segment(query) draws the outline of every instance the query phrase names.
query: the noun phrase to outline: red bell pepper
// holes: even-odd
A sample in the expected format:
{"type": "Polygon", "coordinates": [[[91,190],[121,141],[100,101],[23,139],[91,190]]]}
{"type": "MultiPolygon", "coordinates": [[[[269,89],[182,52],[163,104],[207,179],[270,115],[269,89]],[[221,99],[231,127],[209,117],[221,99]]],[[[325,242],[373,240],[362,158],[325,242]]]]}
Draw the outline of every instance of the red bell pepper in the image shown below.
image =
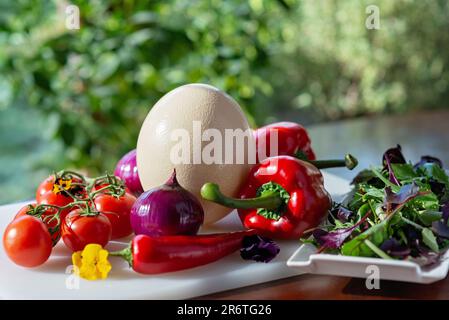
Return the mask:
{"type": "Polygon", "coordinates": [[[311,141],[306,130],[302,125],[292,122],[278,122],[256,129],[254,132],[258,153],[258,161],[263,161],[266,157],[282,155],[287,155],[299,157],[300,159],[315,160],[316,158],[315,154],[311,146],[311,141]],[[270,137],[275,137],[273,133],[277,134],[278,147],[277,154],[272,154],[270,147],[271,140],[270,137]],[[260,155],[259,152],[263,152],[260,155]]]}
{"type": "MultiPolygon", "coordinates": [[[[229,198],[221,193],[217,184],[207,183],[201,189],[201,196],[206,199],[231,208],[237,208],[241,220],[245,227],[257,230],[259,234],[278,239],[299,239],[304,231],[316,227],[326,215],[331,205],[331,199],[324,187],[322,174],[316,166],[308,162],[300,160],[290,156],[280,156],[266,159],[253,167],[245,184],[240,193],[240,199],[229,198]]],[[[332,166],[335,161],[345,161],[343,160],[328,160],[323,162],[315,161],[318,166],[332,166]]],[[[355,167],[356,159],[351,156],[347,158],[352,160],[355,167]]]]}
{"type": "Polygon", "coordinates": [[[129,247],[117,252],[111,252],[110,255],[115,256],[120,256],[128,261],[129,265],[137,272],[145,274],[156,274],[176,271],[195,267],[207,264],[220,259],[242,248],[242,243],[244,238],[255,234],[255,229],[235,232],[190,236],[168,236],[152,237],[145,235],[138,235],[134,237],[129,247]]]}

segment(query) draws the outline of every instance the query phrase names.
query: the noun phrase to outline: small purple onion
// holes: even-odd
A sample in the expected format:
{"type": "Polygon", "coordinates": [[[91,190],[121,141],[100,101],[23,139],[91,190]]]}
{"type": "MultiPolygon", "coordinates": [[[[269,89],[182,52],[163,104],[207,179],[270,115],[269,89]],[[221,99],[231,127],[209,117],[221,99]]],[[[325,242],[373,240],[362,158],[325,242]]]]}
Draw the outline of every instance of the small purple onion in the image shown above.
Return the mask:
{"type": "Polygon", "coordinates": [[[136,150],[134,149],[129,152],[123,156],[117,164],[113,175],[120,177],[124,182],[126,186],[130,191],[132,193],[137,197],[143,193],[143,188],[141,184],[138,172],[136,161],[136,150]]]}
{"type": "Polygon", "coordinates": [[[176,170],[165,184],[142,193],[133,206],[130,213],[131,225],[136,235],[143,234],[150,236],[177,235],[196,235],[204,220],[204,212],[202,206],[195,196],[180,186],[176,178],[176,170]]]}

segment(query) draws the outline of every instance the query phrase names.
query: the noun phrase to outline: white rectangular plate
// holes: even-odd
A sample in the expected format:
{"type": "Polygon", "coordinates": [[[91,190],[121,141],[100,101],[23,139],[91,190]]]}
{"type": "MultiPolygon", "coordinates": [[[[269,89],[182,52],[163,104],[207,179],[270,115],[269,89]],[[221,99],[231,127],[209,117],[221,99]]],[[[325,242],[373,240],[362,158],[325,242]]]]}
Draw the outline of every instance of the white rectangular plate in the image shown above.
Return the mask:
{"type": "MultiPolygon", "coordinates": [[[[148,276],[138,274],[129,269],[126,263],[114,257],[109,258],[113,266],[108,279],[99,281],[88,281],[76,278],[70,274],[70,253],[61,242],[55,247],[49,260],[43,265],[34,269],[27,269],[16,266],[7,257],[2,246],[0,246],[0,298],[5,299],[184,299],[261,283],[297,275],[303,271],[287,267],[286,262],[298,247],[299,241],[285,241],[279,243],[281,250],[280,254],[271,262],[267,264],[243,261],[237,253],[218,261],[205,266],[164,275],[148,276]]],[[[326,188],[333,197],[340,197],[349,191],[349,185],[347,181],[330,174],[324,174],[326,188]]],[[[234,212],[215,225],[213,229],[203,230],[203,232],[221,232],[242,229],[241,224],[237,216],[234,212]]],[[[25,203],[0,206],[0,235],[15,214],[25,203]]],[[[113,250],[123,247],[127,241],[122,241],[109,244],[107,248],[113,250]]]]}
{"type": "Polygon", "coordinates": [[[332,275],[361,278],[374,277],[385,280],[392,280],[425,284],[444,279],[447,275],[449,267],[449,261],[447,253],[440,263],[429,268],[422,268],[417,264],[410,261],[388,260],[377,258],[354,257],[328,254],[315,254],[316,248],[312,245],[308,244],[304,244],[288,259],[287,265],[298,270],[299,274],[306,273],[332,275]]]}
{"type": "Polygon", "coordinates": [[[441,262],[433,266],[423,268],[411,261],[393,260],[387,260],[378,258],[356,257],[331,254],[316,254],[317,248],[310,244],[302,244],[287,261],[287,266],[298,270],[299,274],[305,273],[331,275],[360,278],[375,277],[379,279],[428,284],[446,278],[449,268],[449,252],[446,253],[441,262]]]}

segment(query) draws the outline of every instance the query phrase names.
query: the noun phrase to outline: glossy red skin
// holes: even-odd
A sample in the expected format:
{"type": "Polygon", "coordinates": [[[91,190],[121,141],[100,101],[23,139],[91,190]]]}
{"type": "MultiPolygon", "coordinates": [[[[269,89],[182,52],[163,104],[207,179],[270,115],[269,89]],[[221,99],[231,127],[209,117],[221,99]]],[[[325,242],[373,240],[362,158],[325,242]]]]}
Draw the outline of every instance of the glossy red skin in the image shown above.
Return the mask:
{"type": "MultiPolygon", "coordinates": [[[[311,141],[305,128],[299,124],[292,122],[278,122],[260,128],[255,130],[254,134],[258,148],[260,144],[264,143],[266,156],[257,154],[258,162],[270,156],[287,155],[294,156],[299,151],[303,151],[309,160],[315,160],[316,158],[315,154],[311,146],[311,141]],[[278,137],[278,150],[277,154],[271,154],[270,145],[270,133],[276,130],[278,137]]],[[[264,150],[262,146],[262,150],[264,150]]]]}
{"type": "Polygon", "coordinates": [[[52,241],[49,233],[43,222],[37,218],[27,215],[25,216],[21,216],[11,222],[7,227],[3,236],[3,245],[6,253],[13,262],[18,265],[29,268],[39,266],[49,259],[52,249],[52,241]]]}
{"type": "Polygon", "coordinates": [[[127,192],[122,196],[117,198],[112,195],[102,194],[96,197],[94,201],[97,210],[106,216],[109,220],[111,224],[112,228],[112,239],[116,239],[128,236],[132,233],[132,229],[130,221],[130,212],[133,205],[137,198],[127,192]]]}
{"type": "Polygon", "coordinates": [[[108,218],[101,213],[95,216],[89,216],[81,215],[82,211],[79,209],[75,209],[67,215],[62,225],[62,237],[63,241],[68,248],[73,251],[82,251],[87,244],[95,243],[105,247],[111,238],[112,230],[111,224],[108,218]]]}
{"type": "MultiPolygon", "coordinates": [[[[56,213],[56,210],[49,209],[44,213],[42,214],[41,219],[44,223],[46,226],[48,231],[50,232],[50,228],[53,228],[57,226],[57,220],[53,220],[47,223],[42,220],[47,216],[52,215],[56,213]]],[[[14,220],[22,216],[25,216],[30,209],[30,205],[34,207],[38,204],[34,203],[33,204],[27,205],[21,208],[15,216],[13,220],[14,220]]],[[[55,246],[59,240],[61,235],[61,229],[60,229],[52,235],[51,235],[53,246],[55,246]]]]}
{"type": "MultiPolygon", "coordinates": [[[[63,193],[59,193],[57,194],[53,192],[54,180],[54,176],[50,176],[41,183],[37,189],[36,194],[36,200],[37,204],[47,204],[59,206],[64,206],[74,201],[71,197],[63,193]]],[[[61,222],[65,217],[73,208],[67,208],[61,212],[61,222]]],[[[74,177],[73,181],[80,182],[82,181],[74,177]]]]}
{"type": "Polygon", "coordinates": [[[290,194],[290,198],[286,208],[279,220],[275,220],[269,219],[257,214],[257,209],[238,210],[240,218],[246,228],[255,229],[258,233],[271,238],[280,239],[299,239],[302,235],[304,231],[316,227],[326,215],[331,205],[331,199],[323,185],[323,178],[321,172],[314,166],[308,163],[289,156],[280,156],[263,160],[260,164],[255,165],[250,172],[246,184],[240,192],[240,198],[252,198],[257,196],[257,191],[262,185],[271,181],[280,185],[290,194]],[[269,166],[278,170],[273,174],[263,174],[269,166]]]}
{"type": "Polygon", "coordinates": [[[24,216],[28,214],[26,213],[30,210],[30,206],[32,206],[34,208],[37,204],[35,203],[31,203],[31,204],[23,206],[17,213],[14,217],[13,220],[14,220],[22,216],[24,216]]]}
{"type": "Polygon", "coordinates": [[[248,230],[236,232],[206,235],[186,236],[168,236],[152,237],[145,235],[139,235],[135,236],[131,244],[132,258],[132,267],[137,272],[145,274],[157,274],[170,272],[187,269],[207,264],[220,259],[238,250],[242,247],[242,241],[244,237],[254,234],[254,230],[248,230]]]}

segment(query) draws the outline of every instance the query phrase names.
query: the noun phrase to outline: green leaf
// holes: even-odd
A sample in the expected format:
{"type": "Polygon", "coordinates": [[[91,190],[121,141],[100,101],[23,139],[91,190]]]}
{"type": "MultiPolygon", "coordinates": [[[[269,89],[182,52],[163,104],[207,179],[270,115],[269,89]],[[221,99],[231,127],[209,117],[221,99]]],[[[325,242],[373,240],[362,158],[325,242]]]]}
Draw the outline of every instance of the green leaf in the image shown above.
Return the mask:
{"type": "Polygon", "coordinates": [[[372,170],[368,169],[363,169],[365,170],[360,171],[352,181],[351,184],[353,185],[363,183],[368,181],[376,177],[372,170]]]}
{"type": "Polygon", "coordinates": [[[448,188],[449,186],[449,179],[444,169],[443,169],[439,166],[435,164],[431,164],[430,166],[426,166],[426,168],[428,167],[430,168],[431,176],[432,177],[439,182],[445,184],[448,188]]]}
{"type": "Polygon", "coordinates": [[[422,239],[425,244],[433,251],[435,252],[439,252],[439,249],[438,244],[436,238],[433,233],[431,229],[427,228],[424,228],[422,231],[422,239]]]}
{"type": "Polygon", "coordinates": [[[379,189],[371,186],[367,186],[365,189],[365,193],[366,192],[363,196],[363,200],[365,201],[371,198],[371,199],[374,198],[374,199],[382,201],[384,197],[384,193],[383,189],[379,189]]]}
{"type": "Polygon", "coordinates": [[[381,258],[390,260],[394,258],[391,257],[382,250],[368,239],[364,239],[364,244],[372,250],[375,254],[381,258]]]}
{"type": "Polygon", "coordinates": [[[433,223],[432,222],[440,220],[442,218],[442,214],[440,211],[430,210],[424,210],[418,212],[418,217],[419,219],[424,225],[429,226],[433,223]]]}
{"type": "Polygon", "coordinates": [[[370,257],[376,255],[370,247],[366,245],[365,240],[370,240],[374,245],[378,246],[382,244],[388,237],[388,220],[383,220],[382,222],[373,226],[364,232],[344,244],[341,249],[341,254],[349,256],[361,256],[370,257]]]}
{"type": "Polygon", "coordinates": [[[439,202],[438,198],[433,192],[429,192],[427,193],[419,196],[412,200],[411,203],[412,206],[419,207],[420,209],[431,210],[438,210],[440,205],[439,202]]]}
{"type": "Polygon", "coordinates": [[[367,203],[365,203],[358,209],[357,214],[357,221],[358,221],[368,213],[371,209],[370,205],[367,203]]]}
{"type": "Polygon", "coordinates": [[[406,236],[403,230],[402,229],[398,229],[397,232],[397,233],[401,239],[403,243],[408,244],[408,241],[406,236]]]}
{"type": "Polygon", "coordinates": [[[383,181],[385,185],[391,187],[394,192],[395,192],[399,191],[400,187],[400,186],[397,185],[388,180],[385,176],[383,176],[381,172],[380,172],[376,169],[373,168],[372,171],[376,176],[378,178],[383,181]]]}
{"type": "Polygon", "coordinates": [[[394,164],[391,164],[393,171],[398,180],[402,181],[403,180],[411,180],[419,176],[414,170],[412,165],[410,164],[398,164],[392,163],[394,164]]]}

